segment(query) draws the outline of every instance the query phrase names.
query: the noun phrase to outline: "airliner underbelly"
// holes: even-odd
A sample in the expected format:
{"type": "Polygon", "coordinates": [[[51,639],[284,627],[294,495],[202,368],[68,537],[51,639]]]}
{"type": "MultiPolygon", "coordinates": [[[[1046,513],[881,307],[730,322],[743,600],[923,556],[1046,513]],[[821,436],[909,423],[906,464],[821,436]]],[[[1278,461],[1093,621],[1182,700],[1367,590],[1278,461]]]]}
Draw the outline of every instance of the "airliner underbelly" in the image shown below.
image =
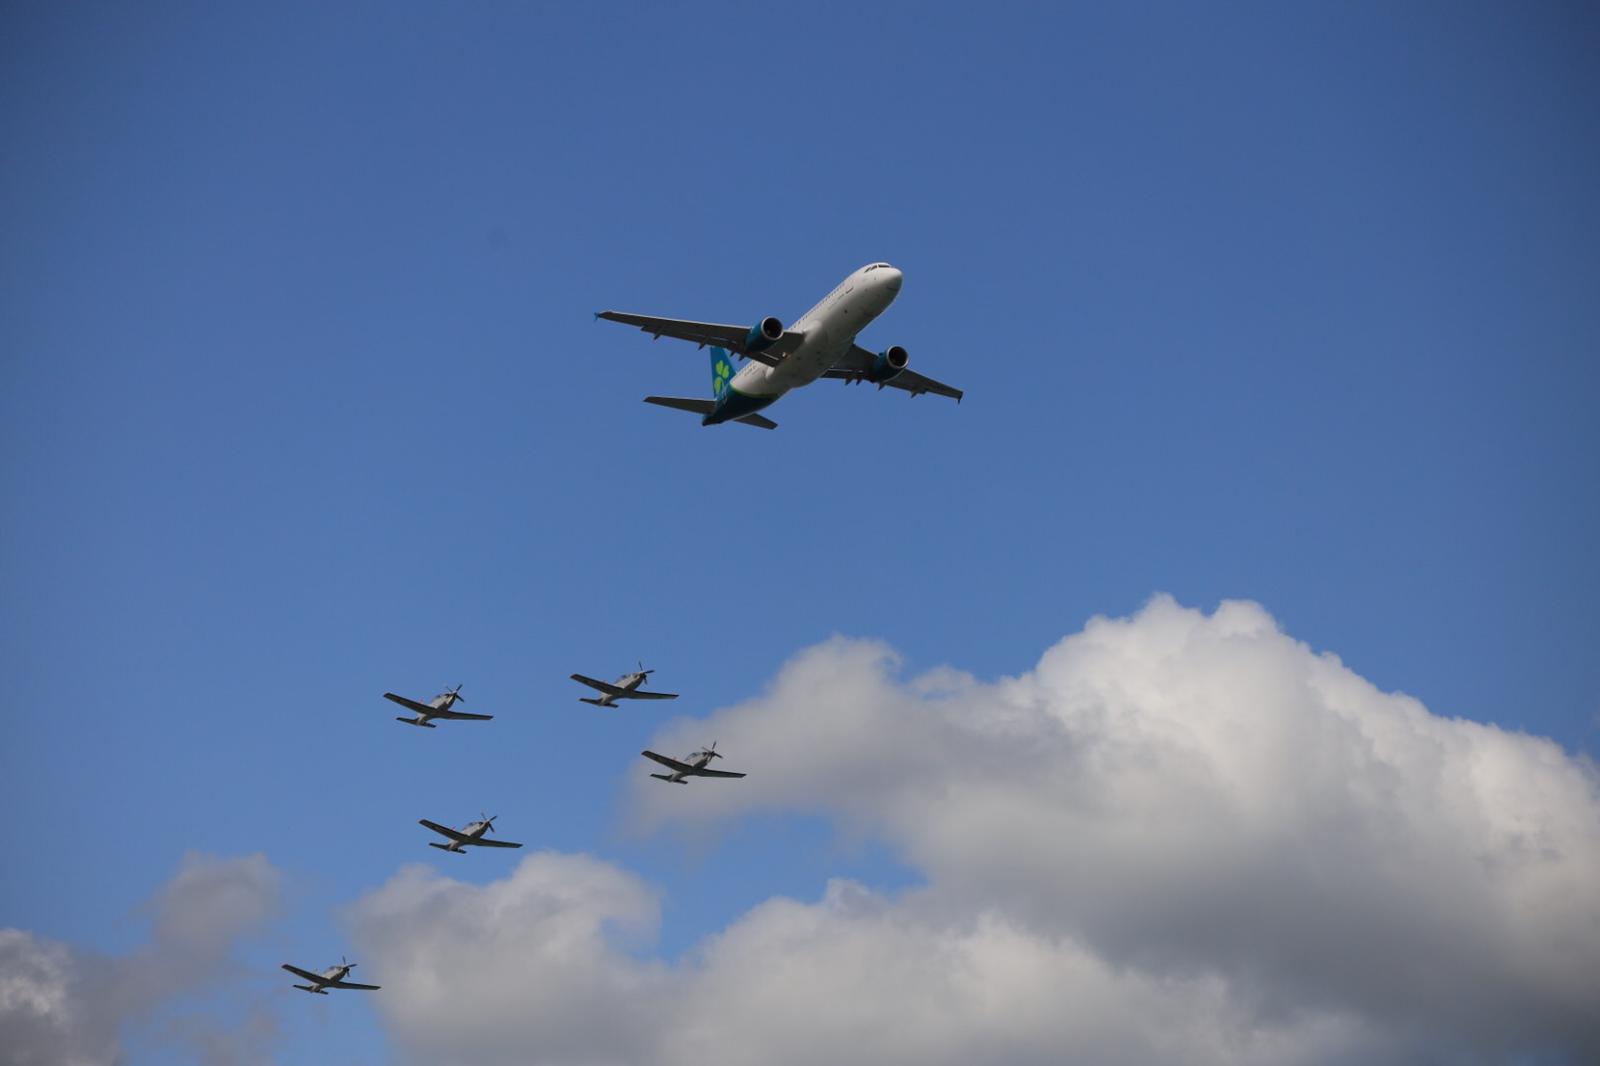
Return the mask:
{"type": "Polygon", "coordinates": [[[747,365],[732,381],[733,388],[745,395],[775,400],[789,390],[807,385],[818,379],[850,350],[856,336],[877,314],[864,308],[847,306],[847,297],[826,310],[797,324],[795,328],[806,333],[806,341],[776,367],[755,363],[747,365]]]}

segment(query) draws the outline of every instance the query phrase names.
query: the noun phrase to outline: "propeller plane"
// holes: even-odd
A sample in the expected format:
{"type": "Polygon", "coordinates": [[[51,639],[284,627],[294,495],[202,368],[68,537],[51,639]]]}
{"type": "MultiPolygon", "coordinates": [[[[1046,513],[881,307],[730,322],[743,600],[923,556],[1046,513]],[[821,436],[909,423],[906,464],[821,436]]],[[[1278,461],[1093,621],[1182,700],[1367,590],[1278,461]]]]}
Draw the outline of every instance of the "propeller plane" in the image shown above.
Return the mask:
{"type": "Polygon", "coordinates": [[[419,727],[436,728],[430,720],[434,718],[450,720],[491,720],[493,715],[473,714],[454,710],[454,705],[465,700],[459,693],[462,686],[458,684],[455,688],[440,694],[425,704],[389,692],[383,693],[385,698],[415,712],[415,717],[397,716],[396,720],[419,727]]]}
{"type": "Polygon", "coordinates": [[[471,846],[506,848],[521,848],[521,843],[487,839],[497,816],[480,815],[480,821],[472,822],[458,831],[423,818],[419,820],[419,824],[449,839],[450,843],[428,842],[431,847],[458,854],[464,854],[464,847],[471,846]]]}
{"type": "Polygon", "coordinates": [[[646,678],[656,671],[644,669],[640,661],[638,670],[621,676],[613,684],[575,673],[570,678],[603,693],[599,698],[579,697],[580,701],[599,707],[615,707],[619,699],[659,700],[679,698],[677,694],[640,690],[646,678]]]}
{"type": "Polygon", "coordinates": [[[331,967],[319,973],[308,971],[286,963],[281,968],[306,980],[309,984],[297,984],[292,987],[316,994],[326,995],[329,988],[357,990],[379,990],[381,986],[356,983],[344,980],[346,976],[358,964],[346,962],[342,957],[340,965],[331,967]]]}
{"type": "Polygon", "coordinates": [[[652,778],[674,783],[687,784],[686,778],[692,776],[726,778],[743,778],[745,773],[712,770],[707,767],[713,759],[724,757],[716,750],[716,742],[689,755],[682,762],[648,750],[641,752],[643,756],[669,768],[672,772],[668,774],[651,773],[652,778]]]}

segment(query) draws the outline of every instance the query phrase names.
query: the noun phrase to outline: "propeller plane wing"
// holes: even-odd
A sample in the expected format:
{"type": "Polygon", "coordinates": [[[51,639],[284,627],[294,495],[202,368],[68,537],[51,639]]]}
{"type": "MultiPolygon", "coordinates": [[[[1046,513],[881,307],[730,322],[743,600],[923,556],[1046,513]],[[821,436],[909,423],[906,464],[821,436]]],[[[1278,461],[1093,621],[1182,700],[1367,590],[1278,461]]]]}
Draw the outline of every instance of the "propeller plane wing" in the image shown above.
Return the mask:
{"type": "Polygon", "coordinates": [[[641,754],[645,757],[663,765],[677,772],[687,774],[694,772],[694,768],[687,764],[645,749],[641,754]]]}
{"type": "Polygon", "coordinates": [[[384,698],[418,713],[431,715],[435,709],[427,705],[396,694],[391,692],[384,692],[384,698]]]}
{"type": "Polygon", "coordinates": [[[493,715],[469,713],[450,710],[437,710],[429,713],[431,717],[453,720],[493,720],[493,715]]]}
{"type": "Polygon", "coordinates": [[[419,819],[419,824],[433,831],[460,843],[472,843],[471,838],[456,830],[425,819],[419,819]]]}

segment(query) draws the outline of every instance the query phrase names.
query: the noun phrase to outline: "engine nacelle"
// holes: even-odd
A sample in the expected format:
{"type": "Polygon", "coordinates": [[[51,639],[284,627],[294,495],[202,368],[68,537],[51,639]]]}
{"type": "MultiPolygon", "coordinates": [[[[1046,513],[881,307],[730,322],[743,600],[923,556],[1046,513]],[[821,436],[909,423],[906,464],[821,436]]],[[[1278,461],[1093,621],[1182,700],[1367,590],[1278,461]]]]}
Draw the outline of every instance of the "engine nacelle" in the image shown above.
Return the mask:
{"type": "Polygon", "coordinates": [[[885,351],[876,355],[866,375],[866,380],[878,384],[887,383],[907,367],[909,359],[907,350],[899,346],[892,346],[885,351]]]}
{"type": "Polygon", "coordinates": [[[750,352],[760,352],[772,346],[784,336],[784,326],[777,317],[766,317],[750,329],[745,342],[745,349],[750,352]]]}

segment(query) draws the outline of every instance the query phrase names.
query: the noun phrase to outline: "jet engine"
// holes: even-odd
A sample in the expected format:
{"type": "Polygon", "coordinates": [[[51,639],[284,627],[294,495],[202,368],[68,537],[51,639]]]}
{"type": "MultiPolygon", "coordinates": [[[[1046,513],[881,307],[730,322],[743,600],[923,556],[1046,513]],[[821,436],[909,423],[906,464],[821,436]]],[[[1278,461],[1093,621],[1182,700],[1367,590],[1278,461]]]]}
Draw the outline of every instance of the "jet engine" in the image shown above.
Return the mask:
{"type": "Polygon", "coordinates": [[[885,351],[876,355],[864,378],[868,381],[879,384],[883,384],[891,380],[907,367],[909,359],[907,350],[899,346],[892,346],[885,351]]]}
{"type": "Polygon", "coordinates": [[[760,352],[772,346],[784,336],[784,326],[777,317],[766,317],[750,329],[745,342],[745,349],[750,352],[760,352]]]}

